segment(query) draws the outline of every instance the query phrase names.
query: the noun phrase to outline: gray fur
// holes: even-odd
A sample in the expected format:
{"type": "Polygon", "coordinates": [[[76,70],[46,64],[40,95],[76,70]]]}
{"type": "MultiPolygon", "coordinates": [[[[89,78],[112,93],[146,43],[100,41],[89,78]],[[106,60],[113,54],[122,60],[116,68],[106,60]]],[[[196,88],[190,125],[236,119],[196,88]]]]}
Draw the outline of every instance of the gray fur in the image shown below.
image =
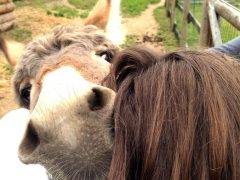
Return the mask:
{"type": "Polygon", "coordinates": [[[22,105],[19,96],[19,92],[20,84],[27,80],[34,79],[43,65],[45,63],[53,60],[57,61],[58,57],[67,54],[75,54],[80,57],[85,53],[89,53],[97,47],[101,45],[107,45],[109,49],[115,52],[119,49],[112,44],[110,40],[106,39],[105,35],[96,27],[92,25],[85,26],[73,25],[56,26],[52,31],[44,36],[37,38],[30,43],[26,46],[25,51],[18,63],[16,67],[16,71],[13,80],[14,88],[16,96],[18,102],[22,105]]]}
{"type": "MultiPolygon", "coordinates": [[[[88,91],[83,95],[76,94],[74,102],[68,102],[61,106],[50,109],[46,108],[45,111],[38,111],[36,108],[42,109],[42,104],[31,107],[30,123],[25,136],[19,150],[19,156],[22,161],[26,163],[36,163],[41,164],[46,168],[53,178],[58,180],[62,179],[66,180],[89,179],[105,179],[111,162],[112,146],[112,136],[111,132],[112,122],[112,110],[115,94],[112,90],[90,83],[88,91]],[[92,88],[95,88],[96,86],[104,96],[104,106],[98,110],[91,111],[87,105],[89,97],[94,95],[92,88]],[[64,140],[66,133],[69,129],[71,136],[75,138],[75,142],[78,142],[77,147],[66,144],[70,142],[64,140]],[[35,135],[41,140],[37,145],[31,144],[35,135]],[[63,120],[59,123],[59,119],[63,120]],[[30,127],[34,127],[34,130],[30,127]]],[[[38,38],[28,44],[23,55],[17,65],[15,75],[13,79],[16,97],[21,106],[22,104],[20,97],[20,89],[28,84],[31,84],[31,80],[36,80],[41,69],[48,65],[56,64],[63,56],[70,55],[76,59],[84,57],[87,60],[91,60],[90,53],[95,51],[100,46],[104,46],[114,52],[118,50],[95,26],[87,26],[83,27],[76,25],[68,25],[66,26],[58,26],[51,32],[44,36],[38,38]]]]}

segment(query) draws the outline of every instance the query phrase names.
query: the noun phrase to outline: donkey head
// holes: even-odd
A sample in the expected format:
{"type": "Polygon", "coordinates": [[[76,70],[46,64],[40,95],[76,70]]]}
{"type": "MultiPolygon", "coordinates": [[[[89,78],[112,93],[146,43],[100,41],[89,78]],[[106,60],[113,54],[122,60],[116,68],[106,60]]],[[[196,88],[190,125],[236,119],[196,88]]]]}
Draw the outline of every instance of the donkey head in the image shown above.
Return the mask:
{"type": "Polygon", "coordinates": [[[115,94],[113,91],[105,87],[101,86],[101,82],[109,71],[109,62],[117,51],[117,47],[112,44],[96,27],[92,26],[79,27],[79,26],[70,25],[57,27],[51,32],[45,36],[36,39],[27,46],[24,54],[16,67],[16,72],[14,78],[14,86],[17,99],[20,105],[30,109],[29,123],[26,132],[19,149],[19,156],[22,161],[27,164],[40,164],[44,166],[54,179],[76,179],[80,178],[89,179],[105,179],[110,165],[113,141],[112,138],[113,134],[112,130],[113,126],[112,111],[115,94]]]}

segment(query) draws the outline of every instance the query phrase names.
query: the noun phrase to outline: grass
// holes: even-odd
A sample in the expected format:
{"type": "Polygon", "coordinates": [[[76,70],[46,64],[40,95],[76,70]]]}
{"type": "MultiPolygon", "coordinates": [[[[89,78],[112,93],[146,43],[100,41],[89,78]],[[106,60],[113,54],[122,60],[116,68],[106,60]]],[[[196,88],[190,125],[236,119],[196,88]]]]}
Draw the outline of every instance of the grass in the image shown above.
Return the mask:
{"type": "MultiPolygon", "coordinates": [[[[76,16],[76,12],[74,12],[75,9],[64,6],[57,9],[56,12],[51,12],[55,10],[49,10],[47,6],[48,3],[53,2],[58,2],[55,0],[34,0],[36,1],[30,0],[14,0],[14,2],[18,8],[21,7],[26,6],[30,6],[35,8],[39,8],[46,9],[48,14],[50,15],[52,14],[56,16],[63,16],[69,18],[76,16]]],[[[142,11],[143,11],[147,8],[148,4],[155,4],[159,2],[161,0],[122,0],[121,2],[122,14],[125,16],[131,17],[140,15],[142,11]]],[[[85,10],[87,10],[80,14],[80,17],[85,18],[87,17],[89,13],[90,12],[98,0],[68,0],[70,4],[74,6],[78,9],[85,10]]]]}
{"type": "Polygon", "coordinates": [[[172,32],[170,32],[170,24],[169,20],[166,16],[165,12],[165,8],[164,7],[160,7],[154,10],[154,16],[156,20],[159,24],[160,28],[159,29],[159,37],[162,38],[163,43],[165,48],[167,51],[171,51],[175,50],[178,46],[177,40],[172,32]]]}
{"type": "Polygon", "coordinates": [[[29,30],[24,28],[16,27],[13,29],[12,29],[9,31],[3,33],[5,36],[10,37],[16,41],[20,42],[24,42],[28,41],[32,39],[32,32],[29,30]]]}
{"type": "Polygon", "coordinates": [[[84,10],[81,14],[80,12],[80,17],[83,18],[83,19],[88,17],[90,11],[88,10],[84,10]]]}
{"type": "Polygon", "coordinates": [[[225,19],[221,18],[220,23],[221,21],[220,29],[222,40],[223,44],[224,43],[230,40],[236,38],[234,37],[240,36],[240,31],[239,31],[236,29],[229,23],[225,19]]]}
{"type": "MultiPolygon", "coordinates": [[[[121,3],[121,7],[122,13],[124,16],[131,17],[140,15],[142,11],[144,11],[148,6],[148,4],[155,4],[159,2],[161,0],[122,0],[121,3]]],[[[69,3],[75,6],[76,8],[90,11],[94,6],[97,1],[98,0],[69,0],[69,3]]],[[[85,14],[82,15],[85,17],[85,14]]]]}
{"type": "Polygon", "coordinates": [[[51,10],[49,9],[47,10],[47,14],[49,15],[53,15],[59,17],[73,18],[79,16],[79,14],[78,10],[64,5],[58,5],[54,6],[51,10]]]}
{"type": "Polygon", "coordinates": [[[35,8],[40,8],[47,11],[45,12],[49,15],[53,15],[57,17],[62,17],[71,18],[75,17],[80,16],[77,9],[66,6],[61,4],[56,0],[35,0],[37,1],[29,0],[14,0],[14,4],[15,3],[17,8],[20,8],[25,6],[29,6],[35,8]],[[53,2],[57,3],[50,9],[49,10],[48,4],[52,2],[53,2]]]}
{"type": "Polygon", "coordinates": [[[127,35],[125,38],[125,40],[124,45],[123,43],[120,47],[124,49],[125,48],[131,47],[137,45],[137,42],[136,44],[138,37],[139,36],[133,35],[127,35]]]}
{"type": "MultiPolygon", "coordinates": [[[[47,15],[53,15],[59,17],[73,18],[78,16],[82,18],[86,18],[89,14],[89,13],[94,6],[96,4],[97,0],[69,0],[69,3],[75,6],[77,8],[72,8],[61,4],[56,0],[38,0],[34,1],[30,0],[13,0],[17,7],[18,8],[24,7],[25,6],[29,6],[35,8],[40,8],[46,10],[47,15]],[[48,5],[52,2],[55,2],[50,6],[48,5]],[[81,9],[81,11],[78,10],[81,9]]],[[[160,2],[160,0],[122,0],[121,3],[122,12],[125,16],[129,16],[130,17],[140,15],[142,11],[143,11],[147,8],[148,4],[155,4],[160,2]]],[[[18,27],[6,33],[9,37],[11,37],[17,41],[23,42],[31,39],[32,35],[31,31],[27,30],[28,29],[18,28],[18,27]]],[[[134,39],[136,39],[137,38],[131,35],[127,38],[126,44],[130,44],[133,43],[134,39]]]]}
{"type": "Polygon", "coordinates": [[[122,5],[121,3],[122,8],[122,12],[124,16],[135,16],[140,15],[142,11],[143,11],[147,8],[148,4],[148,1],[146,0],[130,0],[132,1],[126,0],[122,0],[122,5]]]}
{"type": "MultiPolygon", "coordinates": [[[[89,13],[97,2],[97,0],[69,0],[69,3],[75,6],[77,8],[73,8],[63,5],[56,0],[35,0],[37,1],[29,0],[14,0],[15,5],[16,3],[17,8],[21,8],[25,6],[29,6],[35,8],[40,8],[44,10],[45,10],[48,15],[53,15],[59,17],[73,18],[76,17],[86,18],[89,14],[89,13]],[[78,10],[81,9],[80,11],[78,10]]],[[[159,2],[161,0],[122,0],[121,2],[122,14],[129,17],[140,15],[142,11],[143,11],[147,8],[148,4],[154,4],[159,2]]],[[[32,35],[31,31],[30,31],[26,29],[17,27],[7,33],[7,36],[12,38],[17,41],[22,42],[26,42],[31,39],[32,35]]],[[[130,44],[134,41],[134,37],[130,35],[127,39],[126,44],[130,44]]]]}
{"type": "MultiPolygon", "coordinates": [[[[223,18],[221,18],[220,29],[222,41],[224,43],[238,36],[240,36],[240,32],[236,29],[223,18]]],[[[189,23],[188,26],[188,33],[187,42],[190,48],[191,47],[198,47],[199,43],[199,34],[195,28],[192,24],[193,23],[189,23]]],[[[197,20],[201,23],[202,13],[203,13],[201,4],[192,4],[190,8],[191,11],[197,20]]],[[[180,33],[181,31],[182,14],[183,13],[178,10],[176,10],[176,13],[177,27],[179,31],[180,33]]]]}
{"type": "Polygon", "coordinates": [[[69,0],[69,3],[75,6],[76,8],[85,10],[89,10],[93,8],[97,1],[98,0],[69,0]]]}
{"type": "Polygon", "coordinates": [[[13,0],[13,1],[17,8],[23,7],[25,6],[29,6],[35,8],[40,8],[45,9],[47,8],[46,4],[52,2],[57,1],[55,0],[13,0]]]}
{"type": "MultiPolygon", "coordinates": [[[[188,25],[187,23],[187,42],[189,47],[194,48],[198,47],[199,41],[199,34],[196,29],[192,24],[193,23],[189,23],[188,25]]],[[[176,14],[177,28],[181,34],[182,24],[182,12],[180,10],[176,9],[176,14]]]]}
{"type": "Polygon", "coordinates": [[[140,15],[142,11],[144,11],[148,6],[148,4],[155,4],[159,2],[161,0],[122,0],[121,4],[122,12],[124,16],[129,16],[131,17],[140,15]]]}
{"type": "Polygon", "coordinates": [[[160,2],[160,0],[149,0],[150,2],[150,4],[156,4],[160,2]]]}
{"type": "Polygon", "coordinates": [[[1,67],[4,71],[6,74],[6,75],[11,76],[9,75],[13,75],[14,71],[14,70],[13,66],[12,66],[8,64],[1,64],[2,67],[1,67]]]}

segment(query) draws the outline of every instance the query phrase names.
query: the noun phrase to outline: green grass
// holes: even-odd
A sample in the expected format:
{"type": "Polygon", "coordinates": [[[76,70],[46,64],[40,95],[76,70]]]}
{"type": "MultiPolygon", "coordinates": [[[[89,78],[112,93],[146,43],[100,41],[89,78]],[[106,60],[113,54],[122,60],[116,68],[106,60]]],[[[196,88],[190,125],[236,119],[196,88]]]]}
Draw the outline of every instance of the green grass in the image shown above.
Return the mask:
{"type": "Polygon", "coordinates": [[[169,18],[166,17],[165,8],[163,7],[161,7],[154,10],[154,16],[156,20],[159,24],[160,28],[159,29],[159,37],[162,38],[163,43],[165,48],[167,51],[171,51],[175,50],[178,46],[177,40],[172,32],[170,32],[170,25],[169,18]]]}
{"type": "Polygon", "coordinates": [[[1,65],[3,66],[1,67],[4,71],[4,73],[5,71],[7,75],[13,75],[14,71],[14,67],[9,64],[5,64],[7,63],[1,65]]]}
{"type": "Polygon", "coordinates": [[[58,5],[54,6],[51,10],[47,10],[47,14],[50,15],[58,16],[62,17],[71,18],[79,16],[79,13],[77,9],[71,8],[67,6],[61,5],[58,5]]]}
{"type": "Polygon", "coordinates": [[[130,47],[137,45],[137,42],[136,44],[138,37],[139,36],[133,35],[128,35],[125,37],[125,41],[121,46],[121,48],[124,48],[122,49],[130,47]]]}
{"type": "Polygon", "coordinates": [[[191,3],[190,10],[194,16],[194,18],[195,16],[197,20],[201,23],[201,21],[203,13],[202,8],[203,8],[202,4],[194,4],[196,5],[192,4],[191,3]]]}
{"type": "Polygon", "coordinates": [[[159,2],[161,0],[122,0],[121,3],[121,8],[123,9],[121,9],[124,16],[129,16],[131,17],[140,15],[142,11],[144,11],[148,6],[148,4],[155,4],[159,2]]]}
{"type": "MultiPolygon", "coordinates": [[[[148,4],[155,4],[159,2],[161,0],[122,0],[121,3],[121,10],[123,15],[129,17],[137,16],[141,14],[141,12],[145,10],[147,8],[148,4]]],[[[76,8],[90,11],[94,6],[96,4],[97,0],[69,0],[69,3],[75,6],[76,8]]],[[[82,15],[85,16],[85,15],[86,14],[82,15]]]]}
{"type": "Polygon", "coordinates": [[[224,43],[230,40],[236,38],[234,37],[240,36],[240,31],[239,31],[229,23],[223,18],[221,18],[220,33],[221,31],[222,42],[224,43]]]}
{"type": "MultiPolygon", "coordinates": [[[[190,23],[188,24],[187,25],[187,42],[189,47],[194,48],[198,47],[199,43],[199,34],[196,29],[193,25],[194,24],[190,23]]],[[[176,14],[177,28],[180,33],[181,33],[182,25],[182,12],[180,10],[176,9],[176,14]]]]}
{"type": "Polygon", "coordinates": [[[57,0],[14,0],[14,3],[18,9],[20,7],[28,6],[36,8],[40,8],[45,9],[47,8],[47,5],[46,4],[57,0]]]}
{"type": "Polygon", "coordinates": [[[97,1],[98,0],[69,0],[69,3],[75,6],[76,8],[85,10],[85,9],[89,10],[93,8],[97,1]]]}
{"type": "Polygon", "coordinates": [[[156,4],[160,2],[160,0],[149,0],[150,2],[150,4],[156,4]]]}
{"type": "Polygon", "coordinates": [[[88,10],[84,10],[81,14],[80,12],[80,17],[83,18],[83,19],[88,17],[90,11],[88,10]]]}
{"type": "MultiPolygon", "coordinates": [[[[223,18],[221,18],[221,22],[220,29],[222,41],[224,43],[238,36],[240,36],[240,32],[236,29],[223,18]]],[[[188,29],[187,42],[190,48],[191,47],[198,47],[199,43],[199,38],[200,38],[199,34],[195,28],[192,24],[193,23],[189,23],[188,26],[187,31],[188,29]]],[[[203,13],[201,4],[192,4],[190,8],[190,9],[192,13],[201,24],[202,13],[203,13]]],[[[176,8],[176,13],[177,27],[179,31],[180,33],[181,31],[182,13],[178,10],[176,8]]]]}
{"type": "Polygon", "coordinates": [[[124,16],[137,16],[141,14],[141,12],[145,10],[146,9],[148,5],[148,1],[146,0],[130,0],[132,1],[126,0],[122,0],[122,5],[121,3],[122,8],[122,12],[124,16]]]}
{"type": "Polygon", "coordinates": [[[3,33],[5,36],[10,37],[15,40],[19,42],[24,42],[28,41],[32,39],[32,32],[29,30],[24,28],[16,27],[8,31],[3,33]]]}

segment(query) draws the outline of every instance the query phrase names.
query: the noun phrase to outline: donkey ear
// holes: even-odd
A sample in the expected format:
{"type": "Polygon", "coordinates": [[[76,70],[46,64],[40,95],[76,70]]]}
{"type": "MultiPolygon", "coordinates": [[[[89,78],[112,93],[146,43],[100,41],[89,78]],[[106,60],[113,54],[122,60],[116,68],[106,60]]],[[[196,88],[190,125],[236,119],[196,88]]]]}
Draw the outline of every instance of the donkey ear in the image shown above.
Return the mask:
{"type": "Polygon", "coordinates": [[[112,71],[116,84],[116,89],[118,89],[123,81],[128,77],[129,78],[134,78],[136,74],[137,74],[141,71],[143,71],[156,62],[157,56],[154,51],[141,47],[137,47],[133,48],[129,48],[120,52],[117,56],[113,61],[113,66],[112,71]]]}
{"type": "Polygon", "coordinates": [[[18,60],[22,54],[24,49],[24,45],[20,43],[14,41],[8,40],[6,40],[1,34],[0,36],[0,50],[2,50],[5,57],[7,61],[10,65],[15,66],[18,60]]]}
{"type": "Polygon", "coordinates": [[[98,1],[91,12],[90,13],[86,20],[84,21],[84,25],[95,25],[104,30],[108,39],[110,40],[116,45],[122,44],[124,42],[125,34],[121,25],[121,17],[120,12],[121,0],[98,0],[98,1]]]}
{"type": "Polygon", "coordinates": [[[111,8],[111,0],[98,0],[98,1],[95,5],[93,9],[90,13],[89,15],[84,22],[84,25],[95,25],[103,29],[105,29],[108,21],[111,8]]]}

